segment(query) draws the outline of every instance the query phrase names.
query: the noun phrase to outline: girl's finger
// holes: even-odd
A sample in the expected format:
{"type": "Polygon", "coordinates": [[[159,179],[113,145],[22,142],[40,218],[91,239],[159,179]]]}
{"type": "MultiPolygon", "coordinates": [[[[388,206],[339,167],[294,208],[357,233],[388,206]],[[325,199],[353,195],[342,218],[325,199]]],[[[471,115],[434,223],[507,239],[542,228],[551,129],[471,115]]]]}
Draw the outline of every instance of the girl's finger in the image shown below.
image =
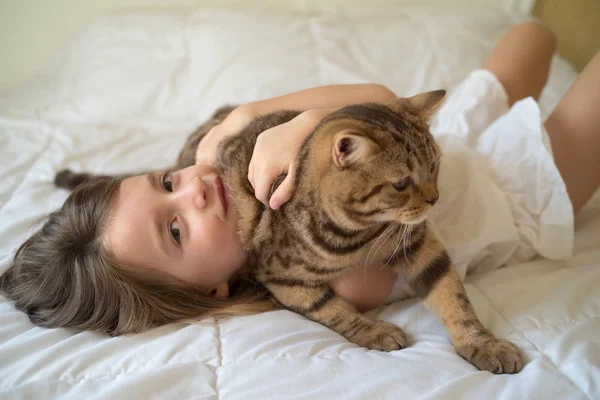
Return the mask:
{"type": "Polygon", "coordinates": [[[263,169],[255,169],[254,179],[255,185],[254,184],[255,194],[256,198],[260,201],[267,206],[269,205],[269,195],[270,187],[271,183],[275,180],[278,175],[276,172],[263,169]]]}
{"type": "Polygon", "coordinates": [[[273,210],[277,210],[284,204],[291,199],[294,189],[294,182],[293,175],[294,177],[294,172],[291,166],[285,179],[276,190],[271,197],[269,205],[273,210]]]}

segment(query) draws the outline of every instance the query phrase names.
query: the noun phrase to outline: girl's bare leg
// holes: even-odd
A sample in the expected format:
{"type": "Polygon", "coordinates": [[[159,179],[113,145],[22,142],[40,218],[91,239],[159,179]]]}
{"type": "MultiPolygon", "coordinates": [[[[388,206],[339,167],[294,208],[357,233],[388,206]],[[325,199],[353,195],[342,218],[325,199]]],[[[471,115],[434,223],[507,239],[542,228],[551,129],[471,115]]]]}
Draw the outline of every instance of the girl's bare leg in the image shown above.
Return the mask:
{"type": "Polygon", "coordinates": [[[545,122],[545,127],[550,138],[556,164],[563,178],[575,212],[579,211],[595,192],[600,185],[600,52],[598,52],[580,74],[545,122]]]}
{"type": "Polygon", "coordinates": [[[550,30],[539,23],[530,21],[518,25],[510,29],[499,42],[483,65],[484,68],[490,71],[499,79],[507,93],[510,107],[516,101],[530,96],[537,99],[546,83],[552,58],[556,48],[556,37],[550,30]]]}
{"type": "MultiPolygon", "coordinates": [[[[575,212],[578,212],[600,186],[600,52],[592,60],[579,76],[544,124],[550,138],[556,164],[564,180],[575,212]]],[[[510,105],[523,98],[530,96],[538,98],[547,80],[552,57],[556,47],[556,38],[550,30],[537,22],[531,21],[519,25],[511,29],[500,41],[484,64],[484,68],[494,73],[503,85],[507,93],[510,105]]]]}

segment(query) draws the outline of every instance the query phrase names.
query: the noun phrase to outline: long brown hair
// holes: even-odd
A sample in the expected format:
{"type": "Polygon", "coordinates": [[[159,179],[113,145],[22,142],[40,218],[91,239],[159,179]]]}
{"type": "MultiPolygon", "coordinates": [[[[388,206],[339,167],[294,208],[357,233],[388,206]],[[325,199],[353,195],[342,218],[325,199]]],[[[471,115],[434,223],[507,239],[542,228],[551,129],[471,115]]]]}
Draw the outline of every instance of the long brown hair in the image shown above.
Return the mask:
{"type": "Polygon", "coordinates": [[[217,317],[248,314],[274,309],[274,305],[268,298],[264,288],[246,284],[233,289],[230,298],[220,299],[209,296],[197,288],[167,279],[163,279],[117,263],[102,239],[112,202],[123,178],[105,177],[78,184],[59,210],[50,214],[48,221],[18,249],[10,266],[0,277],[0,293],[13,301],[16,308],[27,313],[33,323],[46,327],[71,327],[86,330],[93,330],[115,335],[137,332],[172,322],[198,319],[209,316],[217,317]]]}

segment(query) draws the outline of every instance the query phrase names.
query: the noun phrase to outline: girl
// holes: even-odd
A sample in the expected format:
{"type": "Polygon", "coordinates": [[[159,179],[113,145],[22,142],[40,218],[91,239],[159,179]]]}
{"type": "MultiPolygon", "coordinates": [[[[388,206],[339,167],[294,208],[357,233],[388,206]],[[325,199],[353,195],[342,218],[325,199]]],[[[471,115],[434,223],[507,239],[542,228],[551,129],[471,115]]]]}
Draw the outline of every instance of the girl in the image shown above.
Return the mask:
{"type": "MultiPolygon", "coordinates": [[[[118,334],[134,332],[175,321],[210,316],[236,315],[267,310],[273,307],[262,290],[244,279],[245,254],[236,235],[236,205],[222,195],[222,178],[212,165],[219,141],[243,127],[254,116],[284,108],[308,110],[293,120],[264,132],[256,144],[248,178],[255,189],[257,198],[274,209],[283,205],[293,193],[294,158],[304,139],[330,109],[357,102],[389,102],[396,96],[380,85],[347,85],[316,88],[239,107],[205,137],[197,149],[197,165],[170,173],[154,173],[122,179],[106,178],[76,188],[59,211],[52,213],[44,226],[20,247],[10,267],[0,278],[0,290],[37,324],[49,327],[66,326],[118,334]],[[276,176],[288,172],[288,177],[269,199],[269,189],[276,176]]],[[[600,185],[600,164],[597,156],[600,144],[600,55],[595,56],[554,110],[542,128],[536,103],[527,97],[537,98],[545,84],[556,42],[551,32],[533,21],[513,28],[499,43],[481,70],[473,73],[452,93],[431,127],[445,153],[440,181],[441,197],[434,226],[464,276],[468,269],[491,269],[507,263],[525,261],[537,253],[554,259],[568,258],[572,250],[573,217],[600,185]]],[[[394,289],[395,278],[390,271],[373,266],[352,272],[332,285],[336,292],[364,311],[384,304],[394,289]]]]}

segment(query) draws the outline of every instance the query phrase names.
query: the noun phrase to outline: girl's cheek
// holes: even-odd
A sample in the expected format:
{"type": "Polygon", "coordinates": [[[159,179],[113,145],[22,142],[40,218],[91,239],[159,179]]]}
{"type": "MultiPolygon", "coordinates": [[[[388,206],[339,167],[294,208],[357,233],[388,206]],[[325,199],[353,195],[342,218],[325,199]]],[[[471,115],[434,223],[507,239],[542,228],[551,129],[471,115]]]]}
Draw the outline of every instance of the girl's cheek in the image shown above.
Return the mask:
{"type": "Polygon", "coordinates": [[[222,247],[224,243],[225,239],[223,234],[222,229],[219,225],[214,223],[210,223],[210,221],[199,221],[199,224],[196,228],[196,242],[201,245],[206,249],[211,249],[217,246],[222,247]]]}

